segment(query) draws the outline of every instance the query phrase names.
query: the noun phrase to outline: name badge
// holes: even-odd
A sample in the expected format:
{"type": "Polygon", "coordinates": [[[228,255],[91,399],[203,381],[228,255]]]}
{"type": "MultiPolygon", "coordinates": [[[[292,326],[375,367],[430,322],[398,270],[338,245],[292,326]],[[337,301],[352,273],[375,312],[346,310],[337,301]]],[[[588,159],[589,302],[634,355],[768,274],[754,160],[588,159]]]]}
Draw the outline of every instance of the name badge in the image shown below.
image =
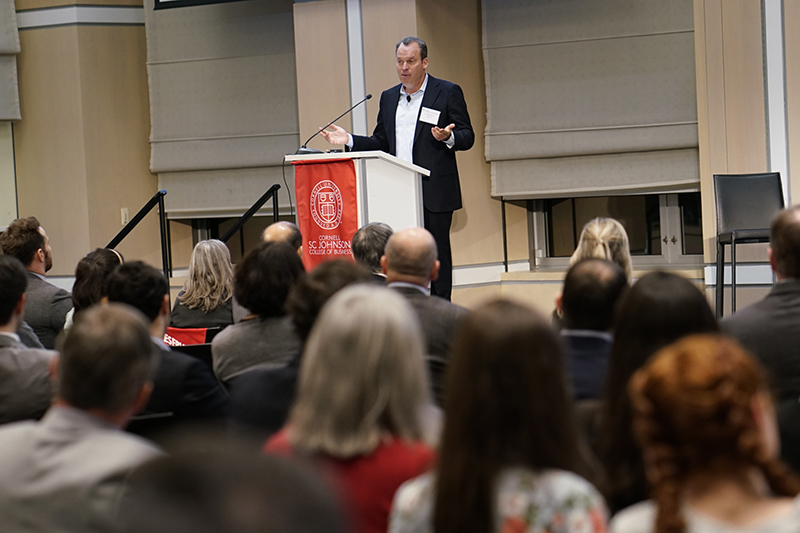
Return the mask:
{"type": "Polygon", "coordinates": [[[425,107],[421,109],[419,120],[422,122],[437,126],[440,115],[440,111],[425,107]]]}

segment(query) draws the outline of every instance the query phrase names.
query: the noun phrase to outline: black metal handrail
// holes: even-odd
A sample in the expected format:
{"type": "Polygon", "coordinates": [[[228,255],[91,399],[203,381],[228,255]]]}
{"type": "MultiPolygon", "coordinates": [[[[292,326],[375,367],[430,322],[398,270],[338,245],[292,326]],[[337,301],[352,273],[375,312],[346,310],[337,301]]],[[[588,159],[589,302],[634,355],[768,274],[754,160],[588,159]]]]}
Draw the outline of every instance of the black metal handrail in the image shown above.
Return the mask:
{"type": "Polygon", "coordinates": [[[172,273],[171,257],[171,253],[166,216],[163,197],[167,194],[166,190],[159,190],[137,213],[107,245],[106,248],[116,248],[119,244],[157,204],[159,211],[159,217],[163,271],[166,276],[170,277],[172,273]]]}
{"type": "Polygon", "coordinates": [[[271,197],[273,201],[273,221],[276,222],[279,220],[278,201],[277,191],[282,187],[278,184],[274,184],[269,190],[264,193],[261,198],[255,202],[247,212],[243,214],[240,219],[219,239],[224,242],[227,242],[271,197]]]}

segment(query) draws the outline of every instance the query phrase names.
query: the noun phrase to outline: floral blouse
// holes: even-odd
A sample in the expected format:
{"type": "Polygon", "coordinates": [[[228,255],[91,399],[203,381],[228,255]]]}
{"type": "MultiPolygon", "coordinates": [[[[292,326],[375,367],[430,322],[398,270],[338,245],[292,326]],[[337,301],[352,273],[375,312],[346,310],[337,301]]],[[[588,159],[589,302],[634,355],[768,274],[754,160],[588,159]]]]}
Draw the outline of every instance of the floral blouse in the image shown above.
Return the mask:
{"type": "MultiPolygon", "coordinates": [[[[591,484],[576,474],[560,470],[546,470],[538,473],[522,468],[508,468],[501,473],[497,485],[496,533],[607,533],[607,511],[603,498],[591,484]]],[[[434,478],[431,472],[404,483],[396,493],[390,518],[389,533],[432,533],[432,521],[434,497],[434,478]]]]}

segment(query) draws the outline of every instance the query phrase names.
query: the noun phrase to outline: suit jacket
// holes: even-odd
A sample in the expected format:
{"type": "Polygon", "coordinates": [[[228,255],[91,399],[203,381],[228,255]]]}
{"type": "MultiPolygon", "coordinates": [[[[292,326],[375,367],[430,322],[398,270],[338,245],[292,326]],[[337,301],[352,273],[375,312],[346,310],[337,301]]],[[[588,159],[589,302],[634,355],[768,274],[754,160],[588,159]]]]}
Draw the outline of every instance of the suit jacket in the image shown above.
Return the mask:
{"type": "Polygon", "coordinates": [[[6,335],[0,335],[0,424],[27,419],[39,419],[51,405],[53,390],[49,374],[49,362],[56,356],[56,352],[42,349],[32,349],[6,335]]]}
{"type": "Polygon", "coordinates": [[[56,336],[63,330],[66,315],[73,306],[71,295],[66,291],[44,281],[32,272],[27,272],[28,284],[26,292],[27,297],[24,309],[24,319],[32,328],[45,348],[54,349],[56,336]]]}
{"type": "Polygon", "coordinates": [[[566,345],[566,365],[574,396],[576,400],[591,399],[599,399],[602,395],[612,344],[612,339],[604,337],[600,331],[597,335],[585,334],[568,330],[563,330],[562,335],[566,345]]]}
{"type": "Polygon", "coordinates": [[[767,371],[774,392],[779,400],[797,399],[800,394],[800,280],[787,280],[776,284],[766,298],[722,319],[719,324],[723,332],[733,337],[756,356],[767,371]]]}
{"type": "Polygon", "coordinates": [[[166,345],[153,343],[160,357],[153,381],[153,392],[147,405],[141,414],[146,415],[171,413],[180,421],[216,419],[226,416],[228,407],[228,396],[207,366],[201,361],[190,356],[170,349],[166,345]]]}
{"type": "Polygon", "coordinates": [[[0,427],[0,513],[3,531],[11,532],[34,531],[59,533],[115,531],[115,518],[118,504],[124,491],[126,478],[136,466],[161,454],[158,449],[140,438],[130,435],[82,410],[59,406],[51,408],[40,422],[20,422],[0,427]]]}
{"type": "MultiPolygon", "coordinates": [[[[456,162],[455,151],[470,149],[474,143],[474,135],[462,90],[458,85],[428,75],[428,81],[421,105],[420,110],[425,107],[439,111],[438,127],[445,127],[452,123],[456,124],[453,133],[456,145],[451,149],[443,142],[435,140],[431,132],[432,125],[418,120],[416,128],[412,153],[414,164],[430,170],[430,176],[422,179],[424,207],[432,212],[449,212],[462,208],[459,177],[456,162]]],[[[396,140],[395,119],[401,84],[382,92],[376,126],[371,137],[353,135],[353,151],[380,150],[396,156],[396,140]]]]}
{"type": "Polygon", "coordinates": [[[400,286],[389,286],[400,293],[409,303],[417,315],[423,333],[432,389],[437,403],[442,406],[443,398],[443,377],[449,357],[454,336],[468,314],[468,310],[440,297],[427,295],[415,288],[400,286]]]}

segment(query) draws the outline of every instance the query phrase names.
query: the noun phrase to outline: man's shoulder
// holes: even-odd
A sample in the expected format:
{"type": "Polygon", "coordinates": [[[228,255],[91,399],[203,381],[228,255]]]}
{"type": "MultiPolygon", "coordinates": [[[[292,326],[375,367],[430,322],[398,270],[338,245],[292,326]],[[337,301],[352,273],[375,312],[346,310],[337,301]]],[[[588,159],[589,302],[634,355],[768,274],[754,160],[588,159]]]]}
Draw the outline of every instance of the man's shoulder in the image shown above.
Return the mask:
{"type": "Polygon", "coordinates": [[[28,270],[27,274],[28,280],[28,286],[26,292],[29,296],[34,295],[38,295],[41,297],[49,297],[54,301],[72,298],[69,292],[41,278],[28,270]]]}
{"type": "Polygon", "coordinates": [[[6,343],[4,339],[0,338],[0,368],[4,369],[22,369],[42,365],[47,366],[52,359],[57,355],[57,351],[33,348],[29,348],[16,342],[6,343]]]}

